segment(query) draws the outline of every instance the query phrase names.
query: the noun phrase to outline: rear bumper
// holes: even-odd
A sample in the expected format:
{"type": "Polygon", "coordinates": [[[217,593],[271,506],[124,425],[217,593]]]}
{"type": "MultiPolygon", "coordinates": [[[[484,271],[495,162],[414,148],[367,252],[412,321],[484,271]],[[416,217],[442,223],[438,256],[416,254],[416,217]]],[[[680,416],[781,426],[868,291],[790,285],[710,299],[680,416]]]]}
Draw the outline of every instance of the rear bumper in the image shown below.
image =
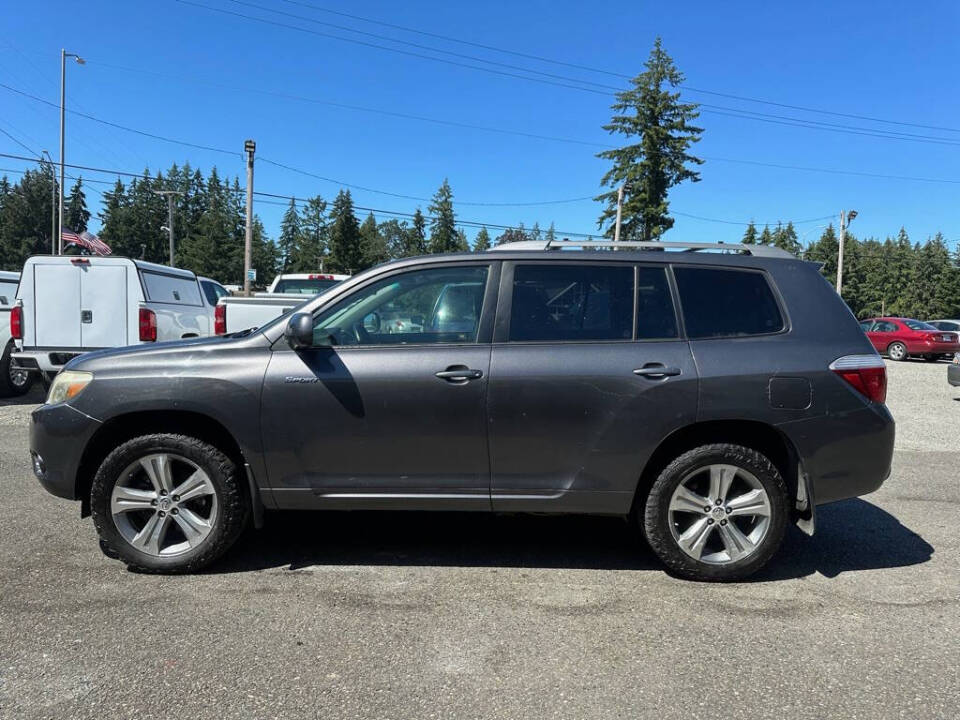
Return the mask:
{"type": "Polygon", "coordinates": [[[78,499],[76,495],[76,476],[83,452],[92,436],[100,426],[100,422],[66,404],[42,405],[31,413],[30,436],[30,451],[34,461],[34,472],[42,486],[53,495],[73,500],[78,499]]]}
{"type": "Polygon", "coordinates": [[[954,364],[948,365],[947,374],[947,378],[950,385],[955,386],[960,386],[960,365],[954,364]]]}
{"type": "Polygon", "coordinates": [[[46,349],[42,350],[30,349],[25,349],[10,355],[13,366],[32,372],[59,372],[68,361],[88,351],[64,349],[46,349]]]}
{"type": "Polygon", "coordinates": [[[936,354],[940,355],[949,354],[954,354],[960,352],[960,344],[954,343],[918,343],[909,346],[907,351],[911,354],[917,355],[936,354]]]}
{"type": "Polygon", "coordinates": [[[895,423],[886,406],[873,404],[851,412],[806,419],[778,426],[793,442],[803,460],[804,470],[809,477],[814,503],[818,505],[868,494],[877,490],[890,475],[895,437],[895,423]]]}

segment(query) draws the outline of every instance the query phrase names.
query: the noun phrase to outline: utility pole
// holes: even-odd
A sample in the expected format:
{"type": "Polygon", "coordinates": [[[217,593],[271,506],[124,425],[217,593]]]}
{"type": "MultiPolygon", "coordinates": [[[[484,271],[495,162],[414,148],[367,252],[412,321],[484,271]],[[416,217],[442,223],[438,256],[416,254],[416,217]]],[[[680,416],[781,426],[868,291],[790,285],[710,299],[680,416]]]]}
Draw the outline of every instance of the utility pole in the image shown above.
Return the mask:
{"type": "Polygon", "coordinates": [[[843,267],[844,263],[844,251],[846,227],[857,215],[857,211],[852,210],[848,212],[841,211],[840,216],[840,230],[838,252],[838,262],[836,288],[838,295],[842,296],[843,267]]]}
{"type": "Polygon", "coordinates": [[[244,142],[244,149],[247,154],[246,177],[247,181],[246,190],[246,220],[244,254],[244,296],[249,297],[251,286],[252,245],[253,223],[253,210],[252,206],[253,200],[254,157],[256,146],[255,140],[249,139],[244,142]]]}
{"type": "Polygon", "coordinates": [[[614,242],[620,242],[622,210],[623,198],[626,185],[626,181],[618,187],[617,202],[617,206],[614,238],[614,242]]]}
{"type": "Polygon", "coordinates": [[[54,163],[50,154],[47,150],[43,150],[41,154],[47,158],[49,164],[51,179],[51,254],[55,256],[57,248],[57,235],[56,231],[57,223],[57,203],[56,199],[57,193],[57,184],[54,163]]]}
{"type": "Polygon", "coordinates": [[[166,196],[168,203],[168,224],[166,228],[169,234],[169,265],[174,268],[174,252],[175,248],[174,231],[174,207],[175,197],[183,194],[183,192],[167,190],[162,191],[154,190],[154,193],[161,196],[166,196]]]}
{"type": "Polygon", "coordinates": [[[67,57],[71,57],[80,65],[85,64],[85,60],[74,53],[68,53],[62,48],[61,53],[61,85],[60,108],[60,181],[59,208],[59,233],[57,239],[57,245],[60,255],[63,251],[62,237],[63,227],[64,197],[63,191],[65,176],[64,170],[65,122],[65,62],[67,57]]]}

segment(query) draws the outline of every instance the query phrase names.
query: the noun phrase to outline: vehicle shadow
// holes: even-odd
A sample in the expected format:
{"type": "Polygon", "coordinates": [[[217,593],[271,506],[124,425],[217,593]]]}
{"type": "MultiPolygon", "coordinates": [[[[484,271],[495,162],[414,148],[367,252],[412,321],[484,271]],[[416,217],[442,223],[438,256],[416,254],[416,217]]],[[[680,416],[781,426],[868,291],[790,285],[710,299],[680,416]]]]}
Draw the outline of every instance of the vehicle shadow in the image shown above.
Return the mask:
{"type": "Polygon", "coordinates": [[[43,403],[45,396],[45,390],[41,383],[35,383],[33,387],[23,395],[19,396],[0,398],[0,407],[22,405],[34,405],[43,403]]]}
{"type": "MultiPolygon", "coordinates": [[[[268,512],[264,530],[247,532],[225,558],[206,571],[213,574],[243,572],[281,567],[294,570],[321,565],[364,565],[494,567],[635,570],[665,570],[632,525],[617,517],[499,515],[475,513],[356,512],[268,512]]],[[[854,499],[818,508],[818,532],[811,538],[790,527],[779,555],[750,581],[759,582],[804,577],[817,572],[831,578],[844,572],[914,565],[928,561],[935,549],[887,512],[864,500],[854,499]]]]}

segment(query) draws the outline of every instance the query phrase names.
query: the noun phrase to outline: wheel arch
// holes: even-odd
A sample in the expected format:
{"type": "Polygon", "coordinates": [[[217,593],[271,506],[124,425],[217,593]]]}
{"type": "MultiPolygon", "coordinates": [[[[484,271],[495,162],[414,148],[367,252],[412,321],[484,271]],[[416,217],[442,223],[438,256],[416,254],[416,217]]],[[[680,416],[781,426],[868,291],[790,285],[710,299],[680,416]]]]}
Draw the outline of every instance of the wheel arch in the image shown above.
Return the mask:
{"type": "Polygon", "coordinates": [[[799,454],[791,441],[784,433],[773,426],[764,422],[738,419],[704,421],[692,424],[676,430],[664,439],[651,455],[640,474],[633,502],[633,512],[641,511],[653,483],[668,464],[685,452],[701,445],[717,443],[730,443],[750,448],[763,454],[772,462],[786,482],[791,498],[807,497],[808,488],[799,489],[799,454]]]}
{"type": "Polygon", "coordinates": [[[175,410],[133,412],[116,416],[105,422],[96,432],[87,444],[81,457],[76,476],[76,496],[81,502],[81,517],[90,515],[90,492],[94,477],[102,462],[113,449],[132,438],[147,434],[160,433],[171,433],[191,436],[215,446],[234,461],[240,474],[245,474],[247,482],[240,484],[248,488],[248,493],[254,512],[254,518],[258,521],[262,513],[262,505],[245,457],[239,444],[227,428],[214,418],[199,412],[175,410]]]}

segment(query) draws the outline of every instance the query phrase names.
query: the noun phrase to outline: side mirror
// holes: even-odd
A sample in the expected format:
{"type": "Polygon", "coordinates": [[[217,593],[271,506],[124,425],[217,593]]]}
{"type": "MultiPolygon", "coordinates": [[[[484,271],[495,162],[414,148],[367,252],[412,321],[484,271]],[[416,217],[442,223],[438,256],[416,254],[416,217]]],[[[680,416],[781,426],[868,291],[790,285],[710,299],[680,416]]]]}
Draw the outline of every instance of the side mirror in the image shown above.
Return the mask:
{"type": "Polygon", "coordinates": [[[284,337],[291,348],[295,351],[314,347],[313,334],[314,319],[311,313],[298,312],[291,315],[287,323],[284,333],[284,337]]]}

